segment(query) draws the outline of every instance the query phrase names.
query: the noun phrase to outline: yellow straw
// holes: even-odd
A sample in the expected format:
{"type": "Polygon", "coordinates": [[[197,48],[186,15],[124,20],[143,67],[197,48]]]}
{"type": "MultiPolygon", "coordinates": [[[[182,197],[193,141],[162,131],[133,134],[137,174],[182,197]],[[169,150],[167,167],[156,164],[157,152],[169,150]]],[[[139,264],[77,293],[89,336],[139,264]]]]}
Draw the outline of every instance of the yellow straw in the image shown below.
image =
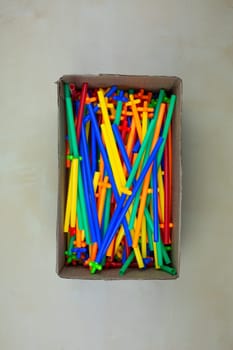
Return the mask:
{"type": "Polygon", "coordinates": [[[161,212],[162,222],[164,222],[164,187],[162,174],[161,165],[158,170],[158,182],[159,194],[160,204],[161,212]]]}
{"type": "Polygon", "coordinates": [[[129,158],[131,155],[134,143],[134,139],[136,128],[135,124],[135,120],[133,119],[132,118],[131,127],[128,138],[126,147],[126,151],[129,158]]]}
{"type": "Polygon", "coordinates": [[[99,181],[103,181],[104,173],[104,163],[101,153],[100,155],[100,159],[99,168],[100,174],[99,181]]]}
{"type": "MultiPolygon", "coordinates": [[[[145,203],[146,205],[147,192],[149,187],[152,168],[152,166],[151,166],[145,177],[142,189],[141,198],[138,211],[137,222],[135,228],[135,233],[133,243],[133,247],[137,247],[138,243],[139,236],[141,228],[142,220],[144,213],[145,203]]],[[[152,143],[151,149],[154,147],[159,137],[161,127],[165,110],[165,105],[163,102],[161,105],[157,123],[152,143]]]]}
{"type": "Polygon", "coordinates": [[[70,219],[71,211],[71,202],[72,184],[72,179],[73,165],[73,161],[72,161],[70,170],[69,179],[68,191],[67,195],[66,208],[65,214],[64,227],[64,232],[68,232],[69,230],[70,219]]]}
{"type": "Polygon", "coordinates": [[[148,121],[148,114],[147,112],[143,112],[142,115],[142,138],[143,140],[145,136],[147,131],[148,121]]]}
{"type": "Polygon", "coordinates": [[[114,239],[113,239],[110,245],[107,250],[106,255],[108,257],[112,257],[112,255],[114,247],[114,239]]]}
{"type": "Polygon", "coordinates": [[[93,243],[90,247],[91,247],[91,251],[90,258],[91,261],[94,261],[96,257],[98,248],[98,244],[97,243],[93,243]]]}
{"type": "Polygon", "coordinates": [[[116,238],[115,245],[115,249],[114,253],[116,254],[116,253],[123,238],[124,234],[124,230],[123,226],[121,226],[118,232],[118,234],[116,238]]]}
{"type": "Polygon", "coordinates": [[[156,242],[153,242],[154,255],[155,267],[156,269],[160,269],[160,265],[159,267],[158,263],[157,248],[157,246],[156,242]]]}
{"type": "Polygon", "coordinates": [[[90,126],[90,122],[89,120],[86,124],[86,137],[88,141],[89,136],[90,126]]]}
{"type": "Polygon", "coordinates": [[[108,181],[108,176],[106,176],[104,177],[103,186],[101,188],[100,196],[99,196],[97,204],[98,210],[98,216],[99,224],[101,227],[102,221],[102,220],[104,209],[106,193],[108,181]]]}
{"type": "Polygon", "coordinates": [[[137,100],[134,100],[134,96],[130,94],[129,96],[130,100],[130,104],[129,102],[127,103],[131,105],[132,108],[133,118],[135,121],[135,123],[138,135],[141,144],[142,142],[142,128],[136,105],[137,100]]]}
{"type": "Polygon", "coordinates": [[[94,174],[93,183],[94,193],[96,193],[97,188],[100,177],[100,172],[95,172],[94,174]]]}
{"type": "Polygon", "coordinates": [[[146,228],[146,219],[144,215],[142,221],[141,238],[141,245],[142,253],[142,257],[145,258],[147,257],[147,250],[146,245],[147,241],[146,243],[147,238],[145,237],[147,237],[146,228]]]}
{"type": "Polygon", "coordinates": [[[144,268],[144,264],[141,254],[139,247],[134,247],[135,256],[138,264],[138,267],[141,268],[139,269],[144,268]]]}
{"type": "Polygon", "coordinates": [[[71,178],[72,183],[71,198],[71,225],[70,225],[72,228],[75,227],[76,221],[76,214],[77,200],[77,196],[78,178],[78,159],[73,159],[72,162],[73,169],[72,174],[72,180],[71,178]]]}

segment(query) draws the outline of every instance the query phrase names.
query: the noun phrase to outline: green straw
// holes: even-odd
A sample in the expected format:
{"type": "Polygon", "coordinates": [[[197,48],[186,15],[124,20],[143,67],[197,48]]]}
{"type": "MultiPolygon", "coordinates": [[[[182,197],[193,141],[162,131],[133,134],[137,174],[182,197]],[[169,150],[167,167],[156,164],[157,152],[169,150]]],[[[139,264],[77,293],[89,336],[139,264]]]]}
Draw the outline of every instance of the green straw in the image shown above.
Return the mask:
{"type": "Polygon", "coordinates": [[[72,101],[68,84],[64,84],[64,88],[66,107],[66,112],[68,128],[69,135],[70,139],[70,143],[72,147],[74,157],[77,158],[78,158],[79,154],[78,153],[77,141],[76,137],[74,120],[73,109],[72,101]]]}
{"type": "Polygon", "coordinates": [[[120,123],[122,109],[123,103],[122,101],[118,101],[117,103],[116,112],[114,123],[114,124],[119,125],[120,123]]]}
{"type": "MultiPolygon", "coordinates": [[[[168,264],[172,262],[171,261],[166,249],[162,241],[161,242],[160,228],[159,226],[159,240],[157,243],[157,249],[158,261],[159,265],[163,264],[161,260],[160,259],[160,264],[159,261],[160,257],[163,258],[163,259],[167,265],[168,264]]],[[[153,233],[153,221],[149,212],[147,208],[145,208],[145,215],[147,223],[148,230],[152,231],[153,233]]],[[[149,239],[149,233],[148,235],[148,241],[149,239]]]]}
{"type": "Polygon", "coordinates": [[[127,259],[121,268],[119,272],[119,273],[121,276],[124,275],[124,274],[129,266],[133,261],[135,256],[134,250],[132,250],[132,251],[127,259]]]}
{"type": "Polygon", "coordinates": [[[171,262],[171,260],[167,252],[166,248],[162,243],[162,246],[161,246],[163,258],[166,264],[170,264],[171,262]]]}
{"type": "Polygon", "coordinates": [[[144,213],[146,218],[147,224],[151,231],[153,232],[153,221],[149,212],[148,208],[145,208],[145,212],[144,213]]]}
{"type": "Polygon", "coordinates": [[[162,159],[165,146],[171,122],[176,101],[176,95],[172,95],[170,99],[170,101],[166,119],[165,120],[165,121],[162,134],[163,140],[163,142],[158,152],[157,161],[158,168],[160,164],[162,159]]]}
{"type": "Polygon", "coordinates": [[[176,275],[177,273],[176,269],[171,267],[162,265],[161,267],[160,265],[161,270],[162,270],[172,275],[176,275]]]}
{"type": "Polygon", "coordinates": [[[75,239],[76,239],[75,236],[72,236],[70,239],[68,250],[68,254],[71,255],[72,253],[73,244],[75,239]]]}
{"type": "Polygon", "coordinates": [[[102,261],[101,264],[104,268],[106,261],[106,256],[105,255],[102,261]]]}
{"type": "Polygon", "coordinates": [[[103,228],[104,236],[107,230],[110,218],[111,201],[111,197],[112,193],[111,188],[108,188],[106,194],[105,202],[104,219],[104,230],[103,228]]]}

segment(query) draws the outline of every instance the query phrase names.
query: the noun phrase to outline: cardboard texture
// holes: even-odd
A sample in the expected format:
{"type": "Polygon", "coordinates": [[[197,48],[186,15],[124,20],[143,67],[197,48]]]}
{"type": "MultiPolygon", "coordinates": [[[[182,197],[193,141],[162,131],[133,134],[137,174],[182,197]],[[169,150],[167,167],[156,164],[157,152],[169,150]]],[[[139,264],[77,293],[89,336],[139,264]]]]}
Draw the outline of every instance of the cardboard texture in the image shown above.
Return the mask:
{"type": "Polygon", "coordinates": [[[98,75],[66,75],[60,78],[57,83],[58,89],[58,106],[59,110],[58,133],[58,188],[57,219],[56,252],[57,256],[56,269],[57,274],[62,278],[77,279],[102,280],[168,280],[175,279],[179,276],[180,258],[180,242],[181,220],[182,177],[181,162],[181,119],[182,97],[182,81],[179,77],[165,76],[141,76],[123,75],[102,74],[98,75]],[[120,89],[137,88],[143,88],[147,90],[158,91],[162,88],[174,93],[177,97],[172,124],[173,146],[173,161],[172,214],[174,226],[172,230],[172,261],[173,265],[177,270],[177,276],[172,276],[162,271],[152,268],[144,270],[129,268],[124,276],[119,276],[119,269],[104,270],[92,276],[87,268],[77,266],[73,267],[65,266],[65,258],[64,254],[66,242],[66,236],[63,232],[63,224],[66,198],[67,178],[65,163],[65,122],[64,83],[75,83],[77,87],[81,88],[83,82],[88,82],[89,88],[100,87],[106,88],[112,85],[117,85],[120,89]]]}

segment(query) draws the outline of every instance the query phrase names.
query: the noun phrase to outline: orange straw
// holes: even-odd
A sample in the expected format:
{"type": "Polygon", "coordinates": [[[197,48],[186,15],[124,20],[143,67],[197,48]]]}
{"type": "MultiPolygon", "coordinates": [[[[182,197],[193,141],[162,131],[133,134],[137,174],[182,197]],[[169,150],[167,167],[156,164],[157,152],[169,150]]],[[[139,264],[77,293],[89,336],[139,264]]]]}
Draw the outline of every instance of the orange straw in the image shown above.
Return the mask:
{"type": "Polygon", "coordinates": [[[134,144],[135,133],[136,129],[135,121],[133,118],[131,124],[131,129],[129,133],[128,139],[126,147],[126,151],[129,158],[130,158],[134,144]]]}
{"type": "MultiPolygon", "coordinates": [[[[169,167],[169,183],[170,203],[170,216],[171,216],[172,208],[172,134],[171,127],[169,128],[168,137],[168,149],[169,167]]],[[[170,218],[171,221],[171,217],[170,218]]]]}
{"type": "Polygon", "coordinates": [[[105,201],[106,193],[107,188],[110,187],[108,183],[108,176],[105,176],[104,179],[103,183],[99,187],[101,188],[99,197],[98,198],[97,204],[98,212],[98,218],[100,227],[101,227],[103,214],[104,210],[105,201]]]}
{"type": "Polygon", "coordinates": [[[113,255],[115,244],[116,236],[115,236],[112,241],[107,251],[106,256],[109,257],[113,257],[113,255]]]}
{"type": "Polygon", "coordinates": [[[79,247],[77,248],[81,247],[81,231],[79,230],[78,221],[77,219],[76,222],[76,247],[79,247]]]}
{"type": "Polygon", "coordinates": [[[97,255],[98,245],[97,243],[93,243],[91,246],[91,252],[90,261],[95,261],[96,255],[97,255]]]}

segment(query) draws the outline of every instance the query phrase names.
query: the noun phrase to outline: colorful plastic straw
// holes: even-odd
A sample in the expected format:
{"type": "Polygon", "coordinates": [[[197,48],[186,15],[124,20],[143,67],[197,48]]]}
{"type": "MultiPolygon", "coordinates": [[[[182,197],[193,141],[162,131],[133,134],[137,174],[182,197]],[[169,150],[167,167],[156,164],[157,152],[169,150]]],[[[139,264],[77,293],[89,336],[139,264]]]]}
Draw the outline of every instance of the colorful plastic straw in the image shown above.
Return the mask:
{"type": "Polygon", "coordinates": [[[172,265],[171,259],[173,222],[172,221],[172,146],[172,118],[174,111],[176,99],[175,95],[166,94],[163,89],[158,92],[148,91],[144,89],[131,89],[125,90],[116,86],[90,89],[85,81],[79,90],[75,84],[64,84],[67,129],[65,162],[67,174],[67,188],[66,205],[64,219],[64,229],[67,239],[67,245],[65,253],[66,265],[89,267],[91,275],[103,269],[119,269],[119,273],[122,277],[129,268],[145,269],[154,267],[172,275],[176,274],[176,270],[172,265]]]}
{"type": "Polygon", "coordinates": [[[85,102],[87,95],[87,91],[88,85],[87,83],[83,83],[81,93],[79,108],[78,109],[77,120],[76,135],[78,143],[80,139],[81,128],[83,116],[84,114],[85,102]]]}

